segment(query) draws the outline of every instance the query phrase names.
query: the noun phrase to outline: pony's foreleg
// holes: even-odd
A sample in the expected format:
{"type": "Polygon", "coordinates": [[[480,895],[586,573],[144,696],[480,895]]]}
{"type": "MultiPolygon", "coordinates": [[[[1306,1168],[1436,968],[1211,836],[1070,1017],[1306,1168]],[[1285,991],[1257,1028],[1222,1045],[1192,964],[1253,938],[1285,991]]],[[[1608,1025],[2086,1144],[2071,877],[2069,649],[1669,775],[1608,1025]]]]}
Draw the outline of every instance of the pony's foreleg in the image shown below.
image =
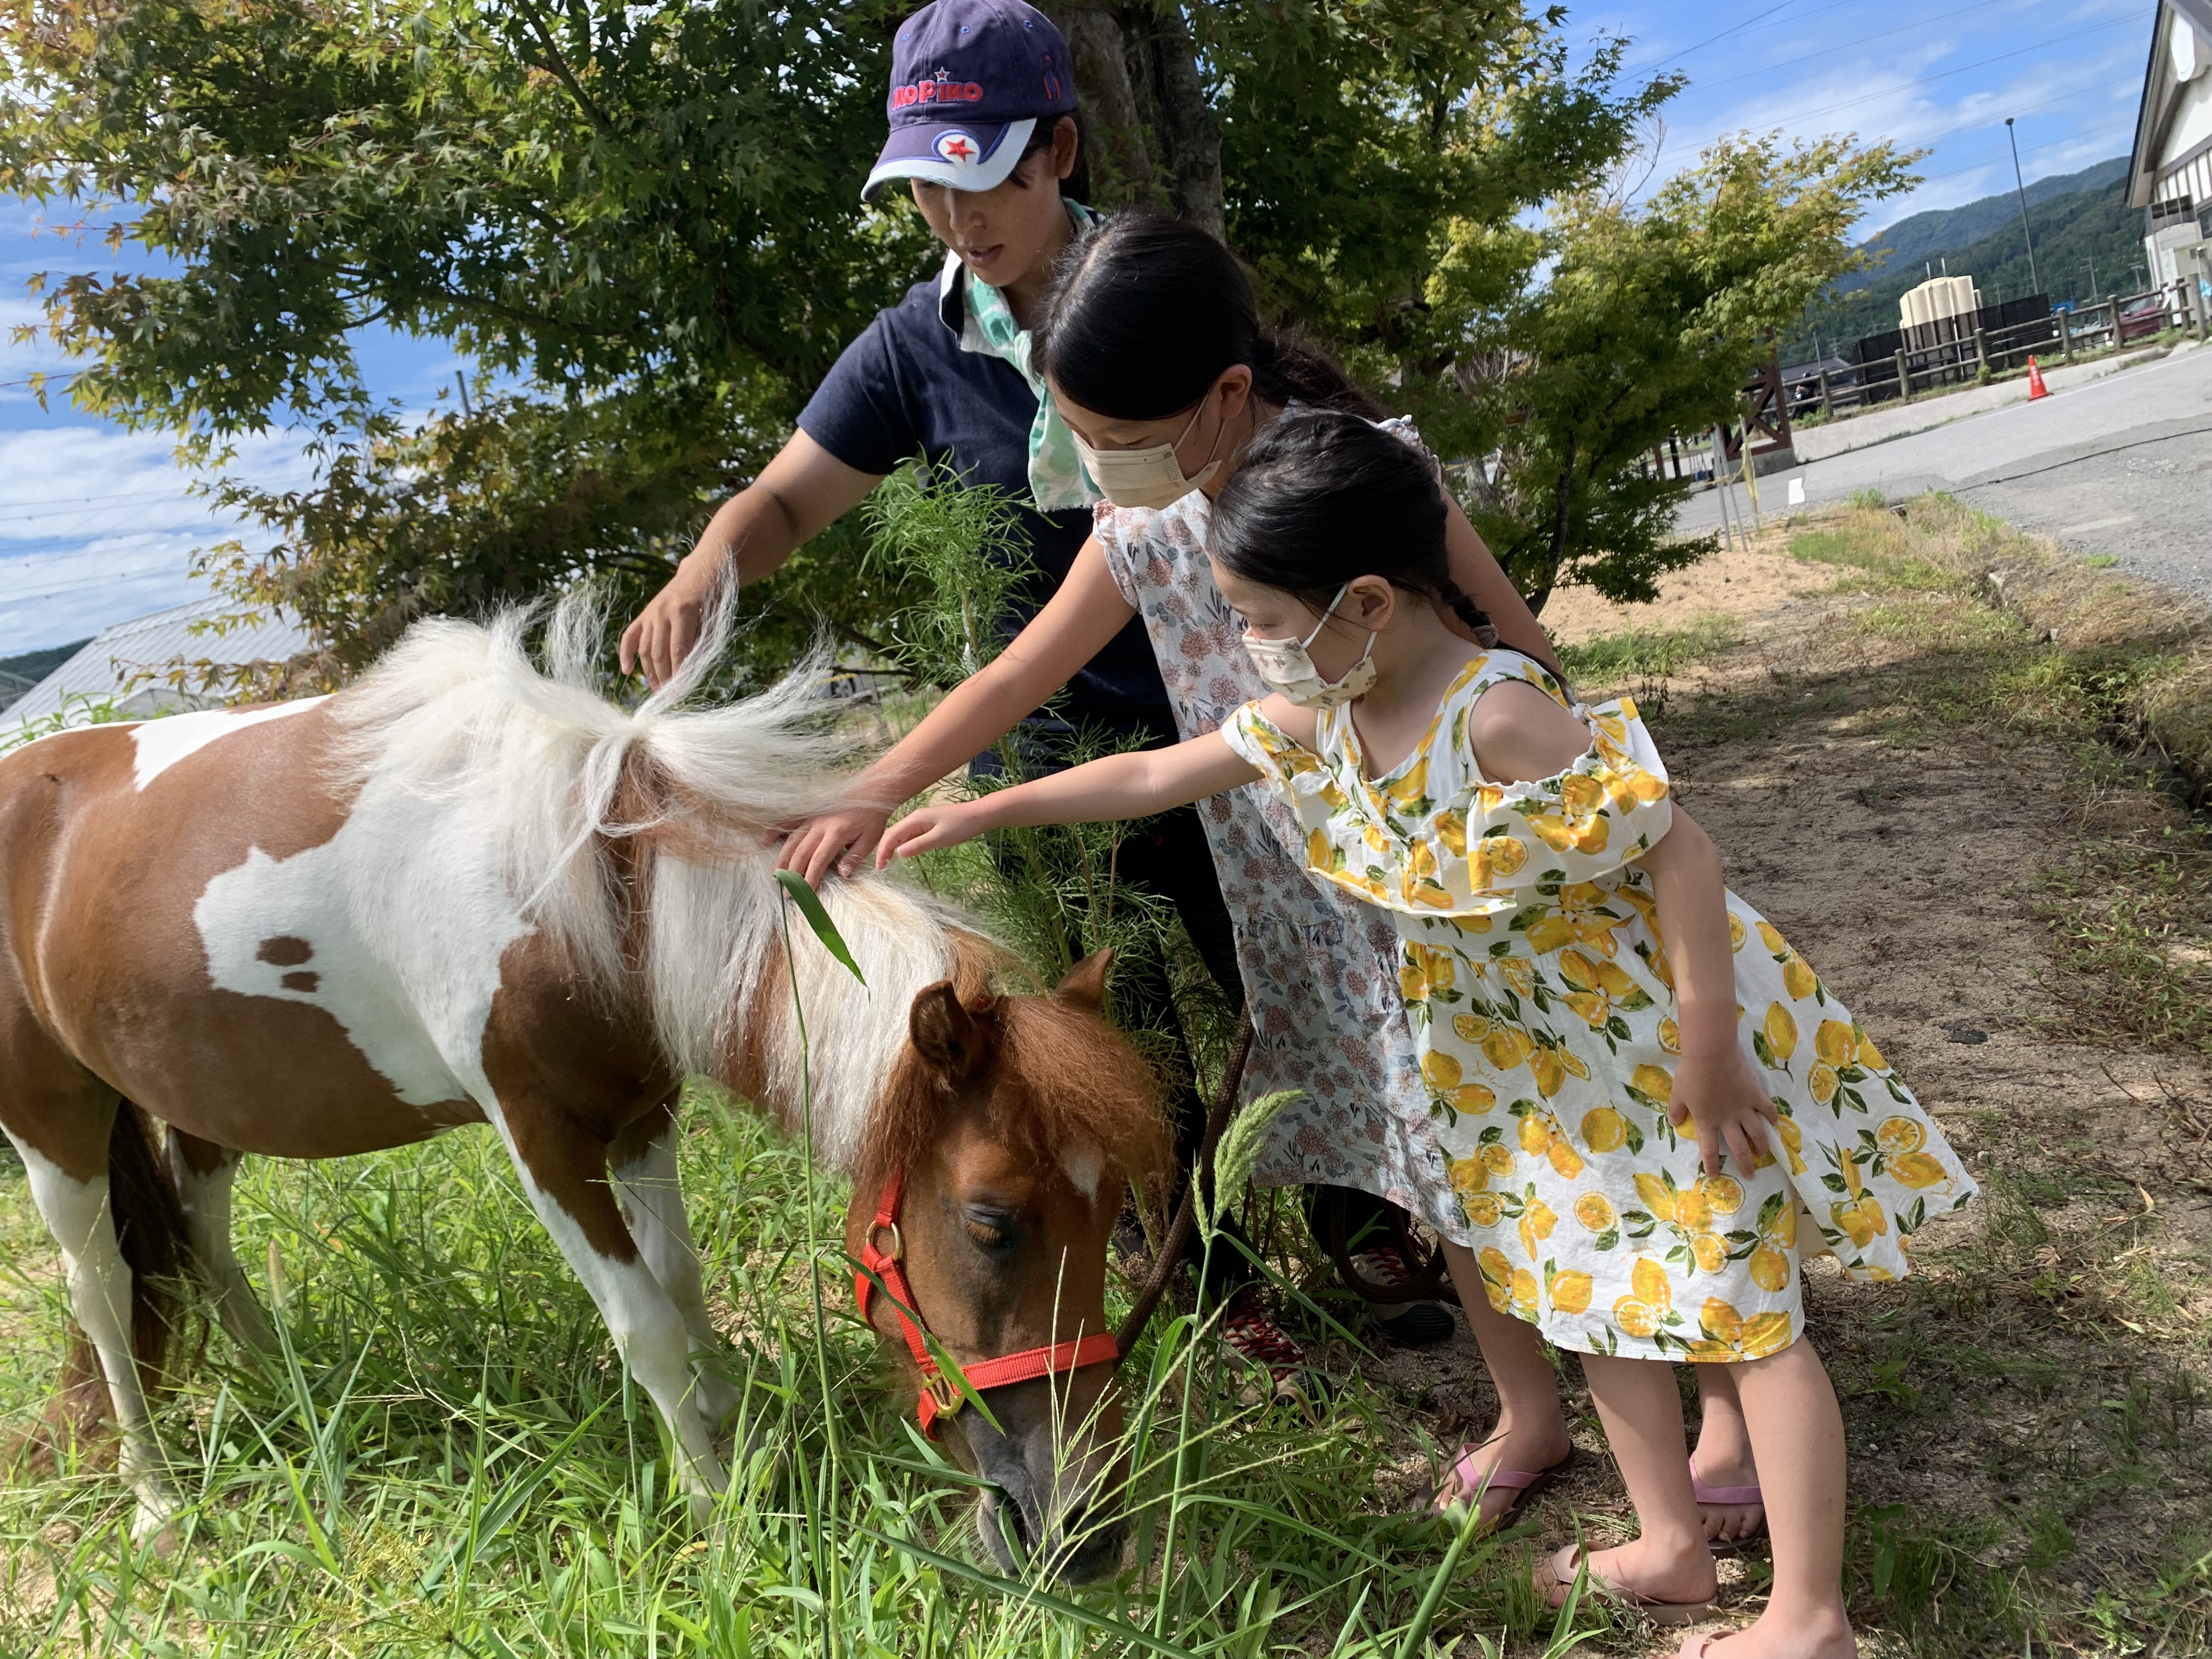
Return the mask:
{"type": "Polygon", "coordinates": [[[274,1353],[278,1349],[276,1335],[234,1253],[231,1231],[231,1191],[242,1155],[171,1127],[167,1130],[167,1152],[171,1172],[185,1217],[192,1255],[215,1300],[223,1326],[240,1346],[251,1352],[274,1353]]]}
{"type": "Polygon", "coordinates": [[[691,1405],[695,1385],[685,1318],[646,1261],[620,1212],[607,1173],[608,1146],[560,1112],[516,1101],[501,1101],[498,1119],[533,1208],[599,1309],[629,1371],[655,1404],[677,1443],[679,1480],[702,1525],[711,1516],[714,1499],[726,1486],[726,1474],[705,1417],[691,1405]]]}
{"type": "Polygon", "coordinates": [[[105,1171],[84,1179],[75,1177],[11,1133],[10,1138],[25,1167],[33,1200],[60,1249],[72,1314],[97,1355],[122,1439],[118,1470],[139,1500],[131,1534],[141,1542],[163,1528],[174,1510],[137,1361],[132,1333],[132,1273],[119,1249],[112,1207],[110,1177],[105,1171]]]}
{"type": "Polygon", "coordinates": [[[711,1435],[718,1438],[738,1403],[738,1395],[720,1363],[725,1346],[712,1323],[705,1297],[700,1259],[681,1190],[678,1165],[678,1123],[672,1099],[620,1132],[611,1150],[611,1173],[627,1222],[650,1271],[681,1314],[692,1343],[696,1385],[690,1405],[701,1414],[711,1435]]]}

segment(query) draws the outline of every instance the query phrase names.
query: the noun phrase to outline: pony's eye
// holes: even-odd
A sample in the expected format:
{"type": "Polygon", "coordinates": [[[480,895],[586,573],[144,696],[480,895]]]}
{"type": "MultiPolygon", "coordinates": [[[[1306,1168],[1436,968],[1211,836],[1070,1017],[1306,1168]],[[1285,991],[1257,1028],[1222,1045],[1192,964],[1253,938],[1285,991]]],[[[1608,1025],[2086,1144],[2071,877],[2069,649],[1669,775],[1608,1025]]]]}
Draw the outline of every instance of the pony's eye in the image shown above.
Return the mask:
{"type": "Polygon", "coordinates": [[[1011,1226],[1007,1218],[988,1212],[969,1212],[963,1218],[965,1228],[972,1240],[982,1249],[995,1250],[1002,1248],[1011,1242],[1011,1226]]]}

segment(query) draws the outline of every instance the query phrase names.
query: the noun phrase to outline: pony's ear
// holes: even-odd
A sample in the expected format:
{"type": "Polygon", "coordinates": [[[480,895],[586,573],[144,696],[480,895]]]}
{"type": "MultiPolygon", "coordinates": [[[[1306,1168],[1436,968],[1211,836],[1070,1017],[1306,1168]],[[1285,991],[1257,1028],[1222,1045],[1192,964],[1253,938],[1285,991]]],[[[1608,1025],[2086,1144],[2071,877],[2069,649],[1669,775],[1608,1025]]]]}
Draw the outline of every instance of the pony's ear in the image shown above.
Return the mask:
{"type": "Polygon", "coordinates": [[[981,1070],[990,1056],[992,1043],[988,1030],[962,1004],[951,981],[944,980],[927,988],[916,995],[909,1011],[909,1035],[915,1048],[927,1064],[949,1082],[963,1083],[981,1070]]]}
{"type": "Polygon", "coordinates": [[[1107,971],[1115,954],[1111,948],[1103,948],[1091,954],[1074,966],[1052,993],[1056,1000],[1096,1013],[1104,1007],[1107,971]]]}

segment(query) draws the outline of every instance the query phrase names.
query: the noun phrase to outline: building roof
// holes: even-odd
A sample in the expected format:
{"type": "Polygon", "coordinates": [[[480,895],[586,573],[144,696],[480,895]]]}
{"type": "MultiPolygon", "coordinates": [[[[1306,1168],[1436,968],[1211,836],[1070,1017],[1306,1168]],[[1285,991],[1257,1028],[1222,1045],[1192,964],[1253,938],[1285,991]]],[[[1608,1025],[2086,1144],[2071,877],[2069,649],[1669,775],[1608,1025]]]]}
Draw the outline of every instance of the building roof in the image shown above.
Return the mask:
{"type": "Polygon", "coordinates": [[[2171,43],[2177,31],[2191,28],[2208,47],[2212,47],[2212,0],[2159,0],[2133,146],[2125,178],[2127,204],[2138,209],[2150,204],[2160,173],[2179,163],[2181,157],[2166,154],[2173,121],[2186,84],[2177,77],[2176,51],[2171,43]]]}
{"type": "Polygon", "coordinates": [[[192,633],[193,625],[237,613],[235,600],[212,597],[112,625],[0,712],[0,722],[11,726],[21,720],[46,720],[63,710],[69,697],[117,698],[132,714],[204,706],[219,699],[193,696],[163,683],[131,684],[145,671],[161,672],[174,662],[204,660],[229,665],[289,658],[308,647],[310,635],[288,612],[269,612],[261,622],[222,633],[192,633]]]}

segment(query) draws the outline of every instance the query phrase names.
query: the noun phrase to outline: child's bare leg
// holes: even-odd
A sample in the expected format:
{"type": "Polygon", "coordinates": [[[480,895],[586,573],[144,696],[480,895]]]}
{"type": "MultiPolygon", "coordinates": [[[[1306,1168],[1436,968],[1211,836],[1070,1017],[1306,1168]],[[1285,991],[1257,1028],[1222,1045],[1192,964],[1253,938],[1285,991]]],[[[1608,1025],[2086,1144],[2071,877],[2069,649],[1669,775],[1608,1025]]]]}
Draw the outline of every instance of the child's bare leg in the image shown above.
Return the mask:
{"type": "MultiPolygon", "coordinates": [[[[1758,1474],[1735,1377],[1735,1365],[1709,1364],[1692,1366],[1698,1384],[1701,1407],[1699,1435],[1692,1458],[1698,1480],[1708,1489],[1757,1487],[1758,1474]]],[[[1764,1523],[1764,1509],[1760,1504],[1699,1504],[1699,1510],[1707,1540],[1718,1543],[1753,1536],[1764,1523]]]]}
{"type": "Polygon", "coordinates": [[[1845,1506],[1844,1432],[1832,1387],[1810,1341],[1802,1340],[1778,1354],[1732,1367],[1759,1462],[1771,1543],[1774,1578],[1767,1607],[1755,1624],[1710,1648],[1711,1659],[1850,1659],[1856,1651],[1840,1588],[1845,1506]]]}
{"type": "MultiPolygon", "coordinates": [[[[1471,1468],[1485,1478],[1497,1469],[1538,1473],[1562,1461],[1572,1448],[1559,1400],[1559,1378],[1534,1326],[1492,1308],[1476,1258],[1472,1251],[1446,1242],[1443,1247],[1455,1285],[1500,1400],[1499,1418],[1471,1460],[1471,1468]]],[[[1485,1488],[1480,1507],[1486,1522],[1504,1513],[1516,1502],[1516,1492],[1504,1488],[1485,1488]]],[[[1448,1476],[1439,1497],[1446,1501],[1465,1496],[1448,1476]]]]}
{"type": "MultiPolygon", "coordinates": [[[[1692,1604],[1710,1599],[1717,1589],[1715,1569],[1690,1485],[1680,1400],[1671,1365],[1656,1360],[1584,1354],[1582,1362],[1610,1445],[1637,1512],[1640,1535],[1625,1546],[1589,1554],[1586,1559],[1592,1579],[1655,1601],[1692,1604]]],[[[1561,1553],[1554,1570],[1570,1580],[1561,1553]]]]}

